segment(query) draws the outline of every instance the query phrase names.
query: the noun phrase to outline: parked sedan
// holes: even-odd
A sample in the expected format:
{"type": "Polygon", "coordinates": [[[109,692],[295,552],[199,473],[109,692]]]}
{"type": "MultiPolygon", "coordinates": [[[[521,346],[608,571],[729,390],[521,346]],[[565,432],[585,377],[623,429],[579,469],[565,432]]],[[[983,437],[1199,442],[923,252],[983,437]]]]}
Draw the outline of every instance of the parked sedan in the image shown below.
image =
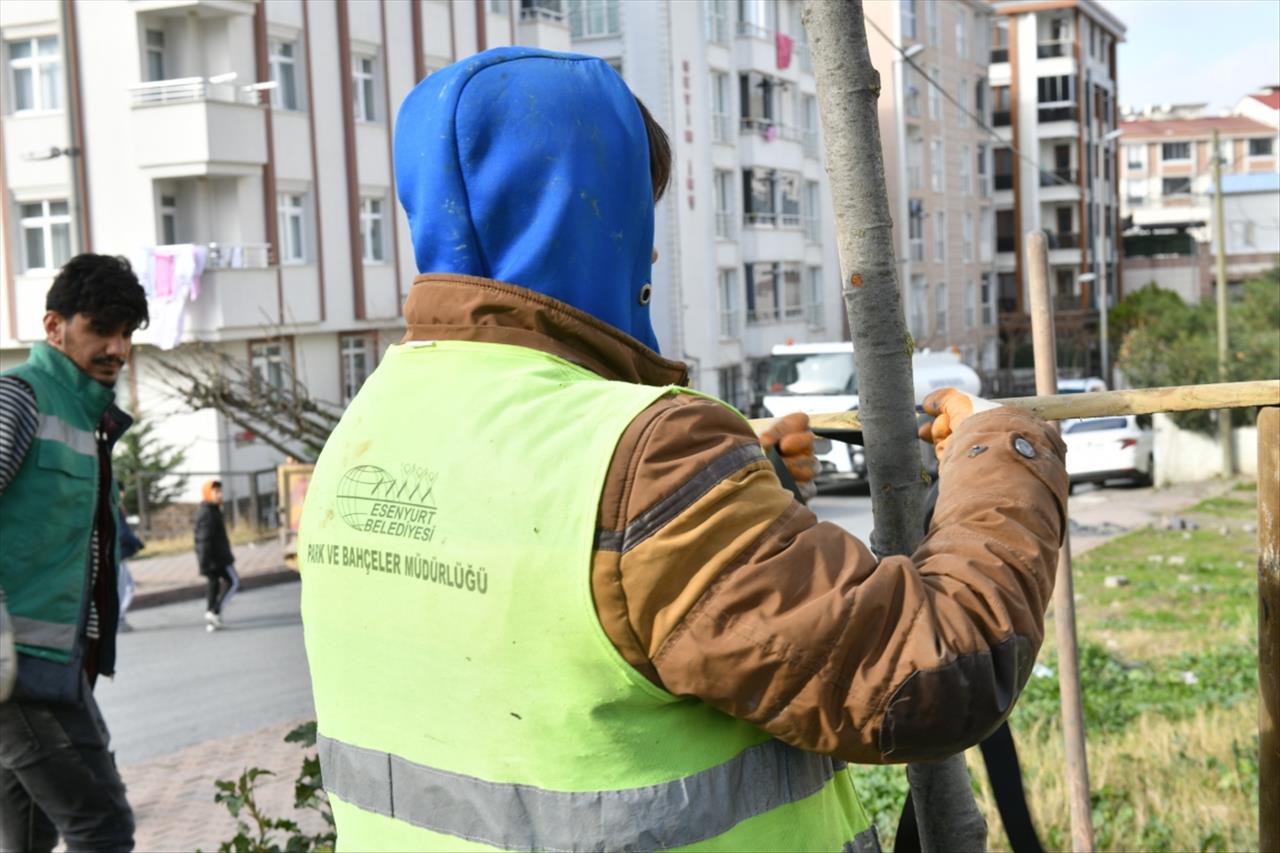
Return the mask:
{"type": "Polygon", "coordinates": [[[1154,480],[1153,434],[1149,417],[1131,415],[1066,421],[1062,425],[1062,434],[1067,447],[1066,466],[1072,486],[1081,482],[1102,483],[1109,480],[1126,480],[1149,486],[1154,480]]]}

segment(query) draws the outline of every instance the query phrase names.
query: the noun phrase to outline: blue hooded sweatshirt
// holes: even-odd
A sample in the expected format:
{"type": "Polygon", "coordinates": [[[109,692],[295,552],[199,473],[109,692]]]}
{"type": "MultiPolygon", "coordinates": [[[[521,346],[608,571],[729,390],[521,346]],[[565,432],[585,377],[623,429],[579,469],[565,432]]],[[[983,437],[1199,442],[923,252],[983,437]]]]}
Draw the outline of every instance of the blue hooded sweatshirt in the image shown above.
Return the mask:
{"type": "Polygon", "coordinates": [[[648,307],[654,213],[647,133],[635,98],[617,73],[600,58],[519,47],[502,47],[480,53],[431,74],[408,95],[400,109],[395,130],[394,155],[398,195],[408,217],[418,268],[422,273],[453,273],[489,278],[520,286],[571,304],[657,350],[648,307]]]}

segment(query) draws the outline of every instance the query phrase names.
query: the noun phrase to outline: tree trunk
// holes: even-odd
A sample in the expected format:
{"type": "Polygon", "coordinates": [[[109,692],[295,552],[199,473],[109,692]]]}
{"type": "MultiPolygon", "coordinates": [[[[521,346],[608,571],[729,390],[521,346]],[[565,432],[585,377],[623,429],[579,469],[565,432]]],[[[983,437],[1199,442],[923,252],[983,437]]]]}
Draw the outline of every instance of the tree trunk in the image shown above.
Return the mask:
{"type": "MultiPolygon", "coordinates": [[[[878,123],[879,75],[870,62],[861,1],[806,0],[802,16],[811,47],[825,146],[826,165],[833,197],[842,285],[858,373],[859,409],[864,433],[874,521],[871,547],[878,557],[912,553],[922,539],[924,480],[917,444],[911,357],[914,346],[906,328],[897,280],[896,256],[878,123]]],[[[923,850],[985,850],[986,824],[974,801],[962,754],[939,763],[911,766],[909,776],[923,850]]]]}

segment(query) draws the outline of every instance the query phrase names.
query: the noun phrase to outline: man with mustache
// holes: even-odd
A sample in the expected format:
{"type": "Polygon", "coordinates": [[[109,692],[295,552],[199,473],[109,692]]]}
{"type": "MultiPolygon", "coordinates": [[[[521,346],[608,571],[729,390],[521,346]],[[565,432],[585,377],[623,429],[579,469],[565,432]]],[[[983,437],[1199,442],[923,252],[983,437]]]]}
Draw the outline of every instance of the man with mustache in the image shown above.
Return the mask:
{"type": "MultiPolygon", "coordinates": [[[[34,345],[25,364],[0,374],[0,535],[5,557],[0,562],[0,586],[7,600],[17,652],[16,684],[10,697],[0,696],[0,850],[51,851],[61,836],[70,850],[132,850],[134,819],[109,748],[109,736],[92,694],[98,675],[113,675],[118,614],[117,577],[119,561],[118,488],[111,471],[111,449],[133,420],[114,404],[114,385],[129,355],[132,334],[148,322],[147,296],[126,259],[81,253],[62,267],[46,297],[45,340],[34,345]]],[[[12,673],[0,673],[0,686],[12,679],[12,673]]]]}

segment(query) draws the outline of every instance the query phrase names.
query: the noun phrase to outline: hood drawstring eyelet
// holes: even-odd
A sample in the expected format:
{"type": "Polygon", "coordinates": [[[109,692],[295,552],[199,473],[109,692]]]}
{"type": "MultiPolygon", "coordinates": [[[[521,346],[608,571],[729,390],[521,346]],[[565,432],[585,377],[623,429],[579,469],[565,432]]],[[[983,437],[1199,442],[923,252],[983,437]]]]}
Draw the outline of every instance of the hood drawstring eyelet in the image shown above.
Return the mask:
{"type": "Polygon", "coordinates": [[[651,301],[652,287],[650,283],[645,283],[640,290],[639,297],[639,304],[646,305],[651,301]]]}

